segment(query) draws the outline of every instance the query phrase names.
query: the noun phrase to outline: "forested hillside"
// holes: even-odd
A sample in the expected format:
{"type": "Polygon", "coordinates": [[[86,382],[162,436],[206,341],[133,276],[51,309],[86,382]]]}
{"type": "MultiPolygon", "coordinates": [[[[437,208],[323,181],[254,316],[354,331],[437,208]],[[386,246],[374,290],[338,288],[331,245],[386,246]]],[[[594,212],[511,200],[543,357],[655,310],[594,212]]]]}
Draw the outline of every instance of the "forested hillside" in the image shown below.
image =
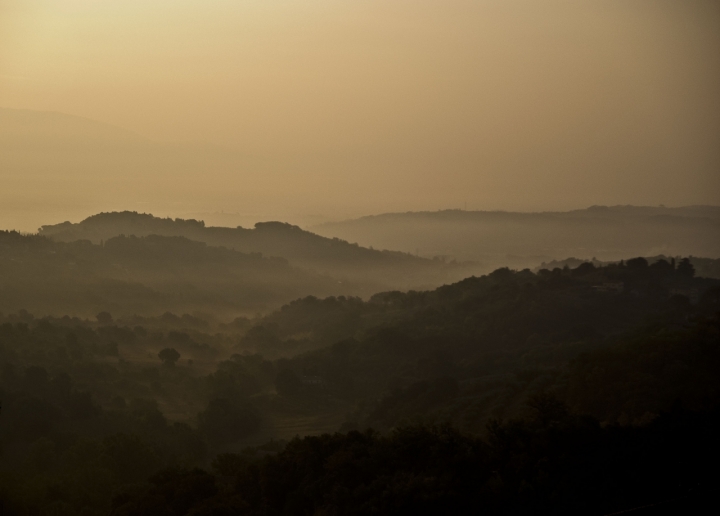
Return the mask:
{"type": "Polygon", "coordinates": [[[337,238],[328,238],[317,235],[286,223],[276,222],[257,223],[253,229],[244,228],[206,227],[203,221],[175,219],[164,219],[134,212],[114,212],[95,215],[75,224],[68,222],[40,227],[39,234],[57,241],[70,242],[78,240],[89,240],[95,244],[119,235],[147,236],[151,235],[172,236],[181,236],[213,246],[220,246],[246,253],[260,253],[266,256],[284,258],[294,266],[330,275],[340,281],[353,282],[354,290],[345,290],[346,294],[369,295],[383,289],[426,288],[458,280],[473,273],[473,264],[447,263],[419,258],[407,253],[376,250],[359,246],[337,238]]]}
{"type": "MultiPolygon", "coordinates": [[[[429,422],[452,420],[455,425],[469,430],[489,417],[517,416],[530,392],[542,388],[555,388],[586,413],[593,404],[583,397],[599,395],[596,388],[583,388],[570,373],[581,366],[583,353],[591,354],[590,364],[629,352],[628,359],[644,359],[649,348],[662,345],[667,353],[689,353],[679,361],[691,360],[675,372],[691,382],[712,381],[715,360],[703,353],[716,353],[711,340],[695,349],[689,343],[705,339],[706,318],[718,310],[719,281],[694,278],[692,265],[685,259],[675,268],[666,260],[650,265],[640,258],[598,269],[587,263],[578,268],[514,272],[503,268],[480,278],[473,278],[429,292],[382,292],[364,303],[353,300],[300,300],[265,318],[247,333],[243,340],[265,355],[290,355],[299,350],[321,349],[291,358],[286,365],[296,375],[319,375],[330,385],[348,389],[365,399],[382,398],[379,403],[359,409],[349,423],[383,429],[414,420],[429,422]],[[639,358],[623,346],[644,350],[639,358]]],[[[648,374],[630,373],[623,381],[639,378],[650,384],[637,386],[622,393],[611,411],[606,407],[592,414],[605,421],[636,420],[649,412],[656,413],[684,392],[680,376],[663,388],[663,371],[648,374]],[[655,405],[636,404],[631,396],[648,390],[655,405]],[[626,405],[619,404],[624,395],[630,397],[626,405]]],[[[687,402],[700,403],[716,389],[697,386],[696,397],[687,402]]]]}
{"type": "Polygon", "coordinates": [[[113,237],[98,245],[84,239],[68,243],[52,241],[45,237],[0,231],[0,311],[16,311],[22,308],[40,314],[91,316],[101,311],[110,311],[119,314],[161,314],[167,311],[193,312],[200,311],[222,317],[233,317],[241,313],[250,314],[274,308],[298,296],[313,292],[323,296],[344,291],[335,279],[294,268],[285,259],[264,257],[257,253],[245,253],[192,241],[182,237],[149,236],[145,237],[123,236],[113,237]]]}
{"type": "MultiPolygon", "coordinates": [[[[288,514],[324,512],[335,514],[394,514],[428,508],[472,515],[480,505],[490,514],[599,514],[670,500],[685,507],[706,495],[715,477],[699,474],[717,459],[717,410],[720,399],[720,281],[696,277],[689,261],[649,263],[639,258],[599,268],[587,263],[578,267],[534,272],[503,269],[426,292],[384,292],[366,301],[348,297],[303,297],[268,315],[229,321],[178,312],[154,317],[98,313],[95,318],[46,317],[24,311],[0,315],[0,445],[0,490],[7,514],[288,514]],[[340,434],[291,439],[336,431],[340,434]]],[[[131,245],[144,245],[154,239],[135,239],[131,245]]],[[[44,238],[33,237],[36,245],[50,245],[44,238]]]]}

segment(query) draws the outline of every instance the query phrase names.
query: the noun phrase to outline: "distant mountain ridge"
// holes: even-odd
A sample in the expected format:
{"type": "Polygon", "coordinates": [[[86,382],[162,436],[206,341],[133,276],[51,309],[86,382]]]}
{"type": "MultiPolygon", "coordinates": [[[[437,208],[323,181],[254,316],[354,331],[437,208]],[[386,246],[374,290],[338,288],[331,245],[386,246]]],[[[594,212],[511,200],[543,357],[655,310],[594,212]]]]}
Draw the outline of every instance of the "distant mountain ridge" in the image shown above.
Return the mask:
{"type": "Polygon", "coordinates": [[[310,229],[322,235],[333,235],[368,245],[383,247],[392,243],[395,250],[416,251],[425,256],[443,255],[462,260],[475,260],[500,266],[535,267],[541,262],[572,257],[617,260],[630,256],[685,255],[720,257],[720,206],[692,206],[675,208],[632,206],[593,206],[586,209],[563,212],[522,213],[518,212],[449,210],[430,212],[389,213],[315,226],[310,229]]]}
{"type": "Polygon", "coordinates": [[[407,253],[376,250],[359,246],[340,239],[323,237],[289,224],[280,222],[260,222],[252,229],[244,228],[206,227],[203,221],[181,219],[159,218],[149,214],[126,211],[122,212],[99,213],[75,224],[68,222],[40,227],[39,234],[57,241],[67,242],[86,240],[97,243],[119,235],[133,235],[139,237],[152,235],[171,236],[180,236],[212,246],[219,246],[245,253],[260,253],[266,256],[285,258],[291,265],[330,275],[340,281],[349,281],[359,285],[367,285],[358,293],[371,294],[379,290],[391,288],[416,288],[424,285],[441,284],[458,279],[472,272],[469,265],[448,264],[417,257],[407,253]]]}
{"type": "Polygon", "coordinates": [[[85,146],[101,144],[128,145],[147,145],[153,142],[127,129],[83,117],[53,112],[0,108],[0,146],[26,146],[37,147],[45,145],[67,145],[72,144],[85,146]]]}

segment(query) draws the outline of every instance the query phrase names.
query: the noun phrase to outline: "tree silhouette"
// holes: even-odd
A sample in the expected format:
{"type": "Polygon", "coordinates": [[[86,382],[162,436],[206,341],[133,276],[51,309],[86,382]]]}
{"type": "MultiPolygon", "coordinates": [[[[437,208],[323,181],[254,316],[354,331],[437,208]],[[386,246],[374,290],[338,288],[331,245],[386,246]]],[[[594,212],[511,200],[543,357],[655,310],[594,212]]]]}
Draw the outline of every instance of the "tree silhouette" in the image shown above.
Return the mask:
{"type": "Polygon", "coordinates": [[[677,272],[679,276],[690,278],[694,277],[695,273],[695,269],[691,262],[690,262],[689,258],[683,258],[679,263],[677,267],[677,272]]]}
{"type": "Polygon", "coordinates": [[[181,356],[179,352],[178,352],[173,348],[165,348],[158,353],[158,357],[163,361],[164,365],[170,366],[174,366],[181,356]]]}
{"type": "Polygon", "coordinates": [[[99,313],[96,316],[97,321],[101,324],[108,324],[112,323],[113,319],[111,314],[107,311],[103,311],[99,313]]]}

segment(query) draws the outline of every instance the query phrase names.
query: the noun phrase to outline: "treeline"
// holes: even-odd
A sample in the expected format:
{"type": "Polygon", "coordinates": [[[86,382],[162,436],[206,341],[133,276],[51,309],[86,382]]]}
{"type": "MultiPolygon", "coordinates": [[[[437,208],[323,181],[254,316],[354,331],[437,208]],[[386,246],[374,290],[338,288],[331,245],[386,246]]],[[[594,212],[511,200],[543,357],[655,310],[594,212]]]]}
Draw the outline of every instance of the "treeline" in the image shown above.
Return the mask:
{"type": "Polygon", "coordinates": [[[213,459],[212,470],[172,468],[155,475],[146,486],[115,496],[110,514],[144,516],[326,514],[337,515],[400,514],[507,515],[572,514],[601,515],[642,508],[638,514],[673,514],[701,512],[715,497],[718,474],[713,465],[720,457],[720,449],[716,435],[720,421],[718,411],[700,414],[677,409],[642,427],[601,426],[595,418],[572,415],[553,398],[537,397],[529,402],[535,410],[531,418],[503,423],[491,422],[485,439],[462,434],[449,427],[402,427],[385,436],[371,431],[297,438],[277,454],[265,454],[263,449],[249,450],[244,454],[224,454],[213,459]]]}
{"type": "MultiPolygon", "coordinates": [[[[686,259],[693,268],[697,276],[707,278],[720,279],[720,259],[705,258],[690,256],[686,259]]],[[[592,263],[596,267],[602,267],[613,264],[618,264],[622,260],[612,261],[602,261],[595,258],[591,260],[585,260],[571,257],[563,260],[553,260],[547,263],[543,262],[537,269],[546,269],[563,268],[567,267],[573,269],[586,262],[592,263]]],[[[682,259],[681,257],[672,257],[664,255],[644,257],[649,264],[653,264],[657,262],[662,262],[673,263],[682,259]]]]}

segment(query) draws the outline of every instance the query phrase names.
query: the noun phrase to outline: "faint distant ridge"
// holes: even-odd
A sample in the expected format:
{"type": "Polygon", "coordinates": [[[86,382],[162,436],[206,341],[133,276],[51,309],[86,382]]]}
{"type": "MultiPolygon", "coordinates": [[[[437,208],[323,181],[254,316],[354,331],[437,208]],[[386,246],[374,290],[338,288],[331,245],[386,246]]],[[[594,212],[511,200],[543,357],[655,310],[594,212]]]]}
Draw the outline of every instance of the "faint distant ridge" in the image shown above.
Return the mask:
{"type": "Polygon", "coordinates": [[[419,258],[408,253],[392,251],[382,251],[363,247],[338,238],[329,238],[318,235],[287,223],[273,221],[256,223],[254,228],[207,227],[204,222],[192,219],[159,218],[149,214],[125,211],[96,214],[78,223],[65,222],[60,224],[41,226],[39,234],[57,241],[70,242],[80,240],[88,240],[95,243],[120,235],[146,236],[150,235],[171,236],[181,236],[213,246],[220,246],[246,253],[260,253],[266,256],[286,258],[291,265],[331,275],[340,280],[357,281],[368,284],[368,293],[377,288],[413,288],[425,285],[440,284],[460,277],[468,272],[457,265],[419,258]]]}
{"type": "MultiPolygon", "coordinates": [[[[220,189],[236,190],[238,183],[228,183],[238,170],[257,171],[264,166],[262,161],[219,146],[198,142],[170,142],[156,141],[124,128],[87,118],[54,112],[0,108],[0,178],[5,188],[0,191],[0,209],[12,203],[13,198],[31,198],[41,203],[48,202],[71,206],[79,198],[91,198],[102,207],[128,199],[170,197],[177,203],[214,199],[220,189]],[[196,181],[202,170],[203,182],[196,181]]],[[[44,220],[33,217],[32,226],[23,225],[23,231],[40,224],[44,220]]]]}
{"type": "Polygon", "coordinates": [[[391,212],[320,224],[310,229],[316,229],[370,221],[411,219],[464,221],[469,220],[526,220],[581,219],[593,218],[602,219],[624,219],[628,218],[639,219],[651,217],[671,218],[676,217],[684,219],[693,218],[705,218],[720,221],[720,206],[704,205],[695,205],[680,207],[618,205],[612,206],[594,205],[587,208],[567,211],[518,212],[499,210],[488,211],[480,210],[471,211],[459,209],[451,209],[432,211],[391,212]]]}
{"type": "Polygon", "coordinates": [[[55,112],[0,108],[0,145],[7,145],[37,148],[64,145],[91,147],[95,146],[122,145],[142,146],[151,144],[151,141],[130,130],[102,122],[78,116],[55,112]]]}
{"type": "Polygon", "coordinates": [[[584,209],[561,212],[524,212],[451,210],[381,214],[315,226],[310,229],[322,235],[331,235],[382,248],[392,243],[394,249],[417,252],[425,256],[443,255],[462,260],[473,260],[490,264],[523,267],[537,266],[540,262],[575,256],[588,259],[594,257],[604,260],[618,260],[628,256],[691,255],[713,258],[720,257],[720,206],[655,207],[626,205],[622,206],[594,206],[584,209]]]}

